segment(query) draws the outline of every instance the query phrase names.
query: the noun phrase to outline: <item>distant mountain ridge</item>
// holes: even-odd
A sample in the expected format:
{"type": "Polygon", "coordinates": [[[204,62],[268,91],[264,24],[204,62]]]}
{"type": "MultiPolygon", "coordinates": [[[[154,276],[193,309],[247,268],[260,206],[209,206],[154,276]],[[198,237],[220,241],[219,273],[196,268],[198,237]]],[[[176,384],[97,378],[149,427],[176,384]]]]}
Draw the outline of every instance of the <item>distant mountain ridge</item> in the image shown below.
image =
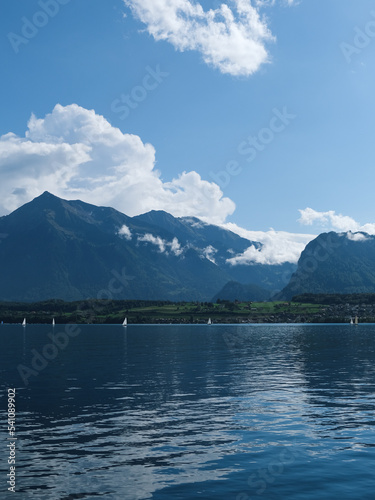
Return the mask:
{"type": "Polygon", "coordinates": [[[246,285],[239,283],[235,281],[229,281],[223,288],[223,289],[212,298],[212,302],[215,302],[219,299],[224,300],[245,302],[252,301],[265,301],[269,300],[271,296],[271,292],[260,287],[256,285],[250,284],[246,285]]]}
{"type": "Polygon", "coordinates": [[[239,254],[252,245],[259,249],[262,244],[244,239],[234,233],[189,217],[176,218],[166,212],[154,211],[135,217],[130,217],[112,208],[96,206],[79,201],[66,201],[46,192],[5,217],[0,218],[0,234],[7,235],[0,240],[0,300],[11,301],[36,301],[52,299],[77,300],[92,298],[167,300],[209,300],[230,281],[235,280],[273,290],[281,290],[285,274],[290,276],[296,267],[290,264],[275,266],[250,265],[232,266],[226,261],[234,254],[239,254]]]}

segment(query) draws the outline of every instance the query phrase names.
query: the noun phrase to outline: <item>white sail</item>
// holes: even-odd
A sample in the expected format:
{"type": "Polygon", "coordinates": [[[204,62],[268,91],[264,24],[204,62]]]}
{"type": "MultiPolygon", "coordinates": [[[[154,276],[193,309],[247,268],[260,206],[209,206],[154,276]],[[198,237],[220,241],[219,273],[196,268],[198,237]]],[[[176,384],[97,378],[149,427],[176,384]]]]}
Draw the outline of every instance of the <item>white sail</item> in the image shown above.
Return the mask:
{"type": "Polygon", "coordinates": [[[55,319],[53,318],[52,322],[52,326],[55,326],[55,319]]]}
{"type": "Polygon", "coordinates": [[[209,318],[207,324],[210,325],[212,324],[211,318],[209,318]]]}
{"type": "Polygon", "coordinates": [[[24,318],[22,324],[22,326],[26,326],[26,318],[24,318]]]}
{"type": "Polygon", "coordinates": [[[126,316],[123,322],[122,326],[127,326],[127,319],[126,316]]]}
{"type": "Polygon", "coordinates": [[[352,317],[350,320],[350,324],[353,325],[354,323],[352,317]]]}

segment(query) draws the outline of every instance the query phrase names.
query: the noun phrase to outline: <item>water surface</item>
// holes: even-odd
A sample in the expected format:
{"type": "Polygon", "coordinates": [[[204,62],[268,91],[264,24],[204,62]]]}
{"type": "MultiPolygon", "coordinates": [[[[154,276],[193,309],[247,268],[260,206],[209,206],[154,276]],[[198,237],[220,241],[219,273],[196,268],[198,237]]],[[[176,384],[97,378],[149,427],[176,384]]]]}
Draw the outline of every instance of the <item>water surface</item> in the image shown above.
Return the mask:
{"type": "MultiPolygon", "coordinates": [[[[7,389],[15,386],[17,391],[17,499],[59,499],[94,498],[136,500],[190,499],[225,500],[283,499],[296,500],[375,499],[374,439],[375,409],[375,325],[297,325],[127,326],[81,326],[62,348],[52,349],[51,327],[32,325],[26,327],[2,325],[0,329],[0,429],[3,445],[0,463],[1,498],[15,498],[6,489],[7,458],[6,451],[7,426],[6,405],[7,389]],[[39,359],[38,369],[34,370],[31,363],[36,352],[51,356],[45,363],[39,359]],[[34,371],[25,376],[25,367],[34,371]]],[[[57,325],[53,333],[64,332],[64,327],[57,325]]]]}

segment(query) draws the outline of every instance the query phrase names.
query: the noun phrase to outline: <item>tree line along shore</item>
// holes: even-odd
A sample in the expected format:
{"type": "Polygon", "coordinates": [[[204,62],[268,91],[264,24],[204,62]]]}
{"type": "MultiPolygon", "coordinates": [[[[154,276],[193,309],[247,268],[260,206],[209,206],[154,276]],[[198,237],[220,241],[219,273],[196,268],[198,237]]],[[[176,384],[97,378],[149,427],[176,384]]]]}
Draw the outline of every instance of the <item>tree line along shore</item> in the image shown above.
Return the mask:
{"type": "Polygon", "coordinates": [[[51,300],[34,303],[0,302],[0,322],[4,324],[20,324],[25,317],[28,324],[50,324],[54,317],[56,324],[121,324],[126,316],[129,324],[204,324],[210,319],[214,323],[346,323],[356,316],[361,323],[375,323],[375,294],[353,294],[349,295],[333,294],[305,294],[294,297],[290,302],[281,301],[267,302],[248,302],[221,300],[214,302],[183,302],[131,300],[86,300],[78,302],[67,302],[60,300],[51,300]]]}

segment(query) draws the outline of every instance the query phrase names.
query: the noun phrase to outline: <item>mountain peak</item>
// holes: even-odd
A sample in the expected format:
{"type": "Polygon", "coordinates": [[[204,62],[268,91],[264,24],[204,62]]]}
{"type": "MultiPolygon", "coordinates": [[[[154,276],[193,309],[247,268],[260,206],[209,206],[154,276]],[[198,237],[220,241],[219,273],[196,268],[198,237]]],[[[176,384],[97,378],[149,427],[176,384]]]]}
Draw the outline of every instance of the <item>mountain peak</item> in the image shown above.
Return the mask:
{"type": "Polygon", "coordinates": [[[152,218],[161,218],[161,217],[170,219],[174,219],[174,216],[173,216],[169,213],[163,210],[152,210],[150,211],[140,215],[139,217],[142,217],[147,218],[145,217],[152,218]]]}
{"type": "Polygon", "coordinates": [[[56,199],[60,200],[60,198],[59,198],[48,191],[44,191],[42,194],[32,200],[33,201],[40,199],[42,200],[53,199],[57,200],[56,199]]]}
{"type": "Polygon", "coordinates": [[[145,222],[151,224],[162,227],[169,230],[176,225],[181,223],[173,216],[167,212],[160,210],[152,210],[145,213],[134,217],[133,219],[139,221],[145,222]]]}
{"type": "MultiPolygon", "coordinates": [[[[35,205],[39,207],[44,206],[49,207],[52,202],[53,205],[60,204],[67,201],[63,199],[62,199],[57,196],[56,196],[48,191],[44,191],[43,193],[36,197],[24,206],[35,206],[35,205]]],[[[21,209],[24,207],[20,207],[21,209]]]]}
{"type": "Polygon", "coordinates": [[[54,209],[65,201],[61,199],[47,191],[45,191],[40,195],[18,208],[12,213],[8,215],[11,217],[17,217],[22,216],[25,214],[30,214],[45,209],[54,209]]]}

